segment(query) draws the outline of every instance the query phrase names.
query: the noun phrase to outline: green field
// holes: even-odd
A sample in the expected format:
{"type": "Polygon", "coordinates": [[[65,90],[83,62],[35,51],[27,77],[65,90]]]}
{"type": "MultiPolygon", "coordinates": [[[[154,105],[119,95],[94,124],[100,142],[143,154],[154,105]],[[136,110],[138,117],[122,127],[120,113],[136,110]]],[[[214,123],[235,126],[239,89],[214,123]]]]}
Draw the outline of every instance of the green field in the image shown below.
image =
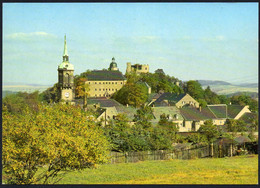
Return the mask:
{"type": "Polygon", "coordinates": [[[186,160],[179,160],[177,159],[165,161],[147,161],[135,163],[109,164],[101,165],[96,169],[88,169],[78,172],[79,171],[67,173],[59,183],[60,184],[258,184],[258,155],[250,155],[248,156],[243,156],[228,158],[213,158],[186,160]]]}

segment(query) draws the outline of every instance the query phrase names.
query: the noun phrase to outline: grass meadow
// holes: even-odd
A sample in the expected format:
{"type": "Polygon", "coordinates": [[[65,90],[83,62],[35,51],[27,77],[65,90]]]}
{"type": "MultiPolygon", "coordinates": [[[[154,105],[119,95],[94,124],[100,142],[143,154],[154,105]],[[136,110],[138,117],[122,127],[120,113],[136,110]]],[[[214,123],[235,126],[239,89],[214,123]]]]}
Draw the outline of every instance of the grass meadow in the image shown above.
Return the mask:
{"type": "Polygon", "coordinates": [[[135,163],[107,164],[100,165],[95,169],[86,169],[82,171],[77,171],[66,174],[62,180],[57,184],[258,184],[258,155],[249,155],[247,156],[238,156],[230,158],[209,158],[189,160],[178,160],[178,159],[163,161],[146,161],[135,163]]]}

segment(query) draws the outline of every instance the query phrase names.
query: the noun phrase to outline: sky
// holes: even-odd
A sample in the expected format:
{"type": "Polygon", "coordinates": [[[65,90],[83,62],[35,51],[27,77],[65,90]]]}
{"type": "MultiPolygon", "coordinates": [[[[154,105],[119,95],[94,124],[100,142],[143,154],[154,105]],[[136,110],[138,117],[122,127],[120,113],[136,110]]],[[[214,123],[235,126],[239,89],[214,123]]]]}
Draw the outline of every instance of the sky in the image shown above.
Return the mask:
{"type": "Polygon", "coordinates": [[[143,64],[149,64],[151,73],[159,68],[169,75],[184,81],[193,80],[220,80],[232,83],[258,83],[258,3],[3,3],[3,52],[3,83],[25,83],[30,84],[53,85],[58,81],[57,67],[62,61],[64,45],[64,35],[66,34],[69,58],[75,69],[74,75],[88,70],[108,68],[113,56],[120,70],[124,75],[127,62],[143,64]]]}

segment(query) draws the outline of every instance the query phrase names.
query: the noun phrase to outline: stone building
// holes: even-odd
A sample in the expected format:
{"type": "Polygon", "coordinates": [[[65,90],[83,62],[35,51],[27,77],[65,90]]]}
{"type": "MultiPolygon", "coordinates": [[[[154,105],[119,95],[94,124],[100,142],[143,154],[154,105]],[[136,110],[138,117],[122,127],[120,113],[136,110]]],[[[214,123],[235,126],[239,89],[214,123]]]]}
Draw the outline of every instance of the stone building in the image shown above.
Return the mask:
{"type": "Polygon", "coordinates": [[[73,103],[74,97],[75,99],[74,84],[74,67],[69,61],[69,57],[67,52],[66,35],[64,37],[64,46],[63,61],[58,67],[58,85],[60,92],[60,98],[62,102],[71,103],[73,103]]]}
{"type": "Polygon", "coordinates": [[[138,74],[143,73],[148,73],[149,71],[149,65],[147,64],[142,64],[144,65],[138,64],[131,65],[131,64],[129,61],[127,64],[126,73],[129,73],[134,72],[138,74]]]}
{"type": "Polygon", "coordinates": [[[118,70],[117,65],[115,62],[115,58],[112,58],[112,61],[110,65],[109,70],[94,70],[90,72],[87,76],[87,80],[86,82],[89,86],[89,97],[111,97],[114,93],[122,88],[126,83],[126,79],[120,71],[118,70]]]}

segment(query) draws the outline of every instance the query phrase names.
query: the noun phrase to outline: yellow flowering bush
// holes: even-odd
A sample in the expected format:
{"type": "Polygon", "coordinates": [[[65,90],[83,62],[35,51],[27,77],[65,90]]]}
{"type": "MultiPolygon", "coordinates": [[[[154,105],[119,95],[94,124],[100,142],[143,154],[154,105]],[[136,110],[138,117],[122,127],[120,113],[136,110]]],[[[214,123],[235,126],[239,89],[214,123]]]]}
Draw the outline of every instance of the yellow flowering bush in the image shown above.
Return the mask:
{"type": "Polygon", "coordinates": [[[102,163],[106,162],[108,149],[109,145],[102,131],[95,123],[93,118],[87,118],[90,116],[78,107],[69,105],[54,104],[56,105],[40,105],[37,112],[28,109],[22,114],[12,114],[3,106],[2,120],[3,134],[2,141],[3,145],[2,156],[3,170],[6,175],[8,184],[22,184],[53,183],[59,180],[61,172],[65,172],[69,170],[80,170],[86,168],[93,167],[98,163],[102,163]]]}

